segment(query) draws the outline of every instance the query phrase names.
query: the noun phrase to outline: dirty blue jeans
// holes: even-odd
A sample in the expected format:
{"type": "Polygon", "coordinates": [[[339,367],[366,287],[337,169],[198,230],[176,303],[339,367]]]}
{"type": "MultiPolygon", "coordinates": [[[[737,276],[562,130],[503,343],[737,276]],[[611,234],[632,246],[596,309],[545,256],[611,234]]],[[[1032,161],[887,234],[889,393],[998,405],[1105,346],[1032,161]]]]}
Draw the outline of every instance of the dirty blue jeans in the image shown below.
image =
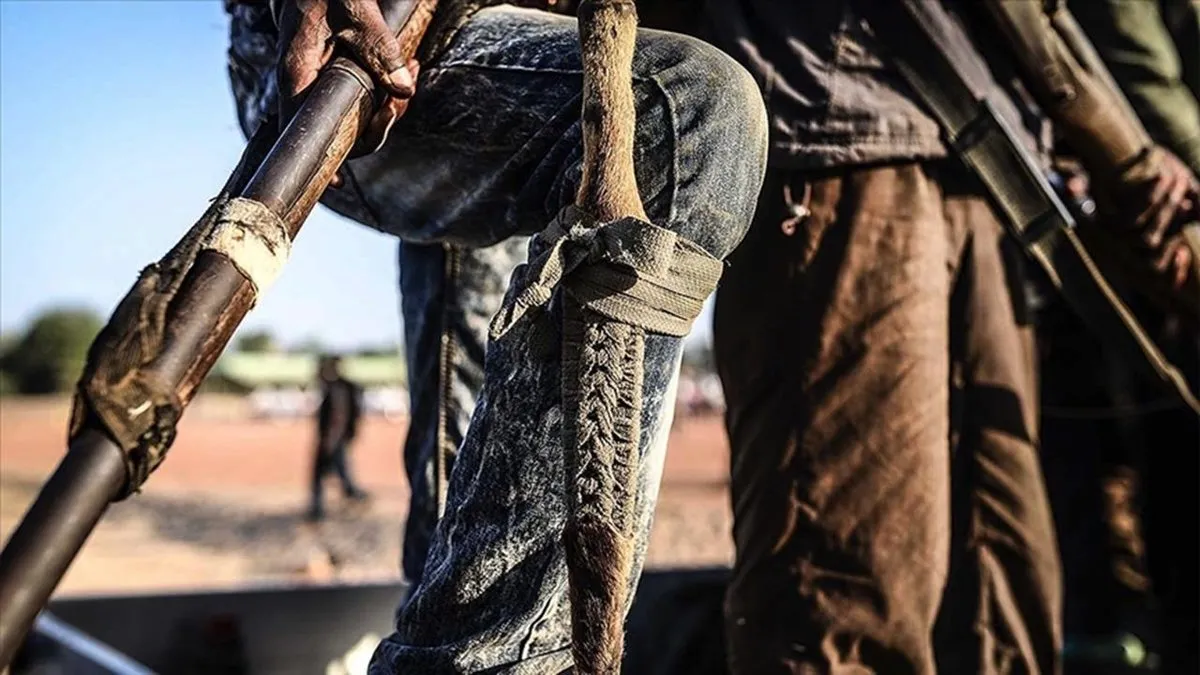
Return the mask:
{"type": "MultiPolygon", "coordinates": [[[[372,661],[371,673],[509,672],[555,674],[571,667],[566,571],[561,537],[566,516],[558,304],[550,311],[528,316],[486,349],[484,386],[449,480],[445,513],[435,529],[421,582],[398,613],[396,631],[382,642],[372,661]]],[[[380,152],[348,162],[350,189],[328,194],[323,203],[346,216],[416,243],[482,247],[542,230],[574,197],[581,173],[580,72],[577,25],[573,19],[504,6],[482,11],[470,20],[436,62],[424,64],[416,97],[380,152]]],[[[650,219],[722,259],[739,243],[751,219],[766,163],[766,118],[761,97],[749,75],[733,61],[703,42],[667,33],[640,30],[634,64],[637,181],[650,219]]],[[[639,541],[631,589],[640,571],[664,457],[683,340],[650,332],[645,341],[637,514],[639,541]]]]}
{"type": "Polygon", "coordinates": [[[484,378],[484,359],[489,322],[499,308],[514,268],[524,261],[528,238],[514,237],[489,248],[469,248],[445,244],[417,244],[401,241],[398,247],[399,278],[410,401],[409,423],[403,449],[403,459],[410,490],[409,506],[402,543],[402,572],[411,589],[419,584],[434,528],[445,506],[447,481],[460,445],[466,433],[484,378]]]}

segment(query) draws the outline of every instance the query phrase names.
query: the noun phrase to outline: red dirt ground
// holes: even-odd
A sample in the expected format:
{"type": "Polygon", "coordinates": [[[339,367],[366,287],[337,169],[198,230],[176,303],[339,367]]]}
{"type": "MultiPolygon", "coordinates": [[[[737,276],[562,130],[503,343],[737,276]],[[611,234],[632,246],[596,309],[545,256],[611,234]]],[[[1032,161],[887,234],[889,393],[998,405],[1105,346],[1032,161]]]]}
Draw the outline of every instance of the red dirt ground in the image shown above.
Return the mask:
{"type": "MultiPolygon", "coordinates": [[[[377,418],[367,419],[352,455],[352,471],[375,498],[368,512],[341,510],[317,530],[301,525],[314,425],[307,419],[275,421],[249,419],[240,400],[210,397],[196,400],[181,424],[179,438],[168,457],[140,495],[111,507],[61,584],[59,592],[108,592],[189,587],[212,587],[255,582],[398,577],[400,533],[408,496],[399,453],[406,425],[377,418]]],[[[719,418],[682,419],[672,436],[649,555],[651,567],[723,564],[730,560],[726,440],[719,418]]],[[[65,400],[6,400],[0,404],[0,535],[6,540],[37,491],[62,456],[68,410],[65,400]]],[[[329,486],[329,499],[336,510],[336,496],[329,486]]]]}

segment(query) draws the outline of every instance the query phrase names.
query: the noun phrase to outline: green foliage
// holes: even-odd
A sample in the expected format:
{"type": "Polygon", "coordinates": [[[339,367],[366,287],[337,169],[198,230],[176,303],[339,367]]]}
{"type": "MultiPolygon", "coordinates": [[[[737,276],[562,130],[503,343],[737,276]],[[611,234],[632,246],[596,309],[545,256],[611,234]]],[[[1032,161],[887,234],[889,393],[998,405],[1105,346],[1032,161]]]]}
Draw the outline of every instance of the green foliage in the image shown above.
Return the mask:
{"type": "Polygon", "coordinates": [[[394,357],[403,354],[402,347],[396,343],[391,345],[374,346],[361,348],[355,351],[354,355],[358,356],[373,357],[383,356],[388,357],[394,357]]]}
{"type": "Polygon", "coordinates": [[[49,309],[35,318],[21,338],[4,352],[0,362],[0,367],[18,392],[25,394],[45,394],[71,391],[82,372],[89,347],[103,325],[103,320],[92,310],[66,307],[49,309]]]}
{"type": "Polygon", "coordinates": [[[301,354],[314,355],[326,353],[326,347],[316,338],[310,337],[293,344],[287,351],[291,354],[301,354]]]}
{"type": "Polygon", "coordinates": [[[263,330],[253,330],[240,335],[235,342],[235,347],[236,351],[246,353],[270,353],[279,351],[279,347],[275,338],[269,331],[263,330]]]}
{"type": "Polygon", "coordinates": [[[0,370],[0,397],[11,396],[19,392],[14,379],[6,373],[0,370]]]}

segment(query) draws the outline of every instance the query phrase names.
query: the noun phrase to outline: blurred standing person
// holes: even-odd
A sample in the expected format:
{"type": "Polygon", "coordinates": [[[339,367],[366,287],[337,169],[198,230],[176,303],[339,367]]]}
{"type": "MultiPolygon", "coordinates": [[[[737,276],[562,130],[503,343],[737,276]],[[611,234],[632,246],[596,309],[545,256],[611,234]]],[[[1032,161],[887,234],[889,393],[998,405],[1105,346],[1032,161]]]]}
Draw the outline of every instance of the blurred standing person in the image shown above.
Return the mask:
{"type": "MultiPolygon", "coordinates": [[[[409,506],[403,529],[401,569],[410,589],[417,587],[423,575],[425,559],[435,527],[444,510],[449,477],[483,385],[485,355],[489,322],[500,306],[514,268],[525,261],[529,237],[513,237],[489,247],[472,247],[454,243],[399,241],[397,253],[398,274],[410,402],[408,426],[403,443],[403,463],[410,490],[409,506]]],[[[274,107],[275,81],[269,74],[276,66],[278,32],[268,3],[243,0],[227,0],[231,34],[228,71],[235,94],[239,122],[248,137],[256,127],[263,109],[274,107]]],[[[343,210],[354,208],[336,189],[323,198],[336,201],[343,210]]],[[[370,220],[368,213],[358,213],[358,221],[370,220]]]]}
{"type": "Polygon", "coordinates": [[[310,506],[308,516],[311,521],[324,520],[323,487],[324,478],[331,473],[335,473],[341,483],[344,495],[347,499],[359,502],[366,500],[368,495],[355,484],[351,477],[348,466],[347,449],[355,437],[361,413],[361,398],[358,386],[343,377],[340,369],[341,361],[338,356],[328,355],[320,358],[318,372],[322,393],[322,400],[317,412],[317,442],[313,465],[310,506]]]}

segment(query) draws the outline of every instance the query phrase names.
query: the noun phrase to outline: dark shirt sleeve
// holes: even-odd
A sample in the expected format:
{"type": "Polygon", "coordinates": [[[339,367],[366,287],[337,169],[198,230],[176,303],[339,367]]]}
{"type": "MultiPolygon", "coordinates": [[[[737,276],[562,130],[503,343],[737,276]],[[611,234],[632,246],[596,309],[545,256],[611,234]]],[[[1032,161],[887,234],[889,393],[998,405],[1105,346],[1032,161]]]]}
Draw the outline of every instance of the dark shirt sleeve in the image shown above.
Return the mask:
{"type": "Polygon", "coordinates": [[[329,414],[326,426],[322,433],[322,446],[328,448],[344,439],[348,428],[350,412],[349,388],[341,383],[335,383],[330,386],[327,394],[329,405],[329,414]]]}

